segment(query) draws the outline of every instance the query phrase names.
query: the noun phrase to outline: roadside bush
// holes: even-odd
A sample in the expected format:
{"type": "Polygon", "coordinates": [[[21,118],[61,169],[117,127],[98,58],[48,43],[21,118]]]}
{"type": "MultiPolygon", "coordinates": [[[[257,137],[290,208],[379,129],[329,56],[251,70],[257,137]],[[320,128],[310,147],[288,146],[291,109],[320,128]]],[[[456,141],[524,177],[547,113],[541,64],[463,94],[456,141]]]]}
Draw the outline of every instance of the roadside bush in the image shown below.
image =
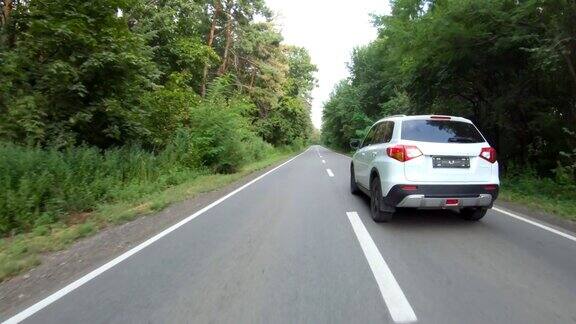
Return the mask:
{"type": "Polygon", "coordinates": [[[511,164],[502,179],[502,189],[500,193],[502,199],[515,201],[523,203],[530,207],[533,207],[575,220],[576,220],[576,201],[573,196],[576,191],[576,183],[565,181],[562,179],[547,178],[538,176],[537,171],[532,168],[520,168],[511,164]]]}
{"type": "Polygon", "coordinates": [[[178,138],[159,154],[154,154],[136,146],[108,150],[103,152],[96,148],[80,147],[63,150],[24,147],[8,143],[0,143],[0,234],[5,235],[11,232],[28,231],[36,226],[58,222],[67,222],[70,214],[91,210],[101,202],[141,195],[191,178],[202,172],[200,160],[194,150],[182,138],[178,138]]]}
{"type": "Polygon", "coordinates": [[[270,144],[266,142],[259,137],[252,133],[249,133],[244,139],[242,143],[244,151],[245,161],[247,163],[254,162],[262,159],[270,155],[274,151],[274,147],[270,144]]]}
{"type": "Polygon", "coordinates": [[[273,147],[266,143],[251,131],[245,118],[222,102],[213,102],[207,101],[192,109],[190,115],[190,125],[187,130],[190,134],[190,139],[196,149],[200,153],[202,164],[208,167],[216,173],[229,173],[236,172],[242,164],[252,161],[266,155],[273,147]]]}
{"type": "Polygon", "coordinates": [[[200,102],[200,97],[186,85],[184,81],[188,75],[184,74],[172,74],[166,85],[159,89],[147,92],[139,99],[142,106],[142,123],[149,133],[145,141],[156,146],[165,147],[172,139],[177,130],[182,127],[189,124],[189,117],[191,112],[191,108],[197,106],[200,102]]]}
{"type": "Polygon", "coordinates": [[[566,128],[562,129],[567,135],[568,140],[571,142],[571,151],[566,152],[562,151],[560,153],[561,160],[557,162],[558,164],[554,171],[556,177],[556,181],[565,184],[572,184],[576,185],[576,132],[570,130],[566,128]]]}
{"type": "Polygon", "coordinates": [[[71,215],[92,210],[100,204],[105,202],[136,199],[146,194],[159,191],[169,186],[176,185],[204,173],[212,172],[227,173],[237,172],[242,165],[262,159],[273,152],[274,148],[252,132],[245,119],[224,104],[207,102],[189,109],[189,126],[176,129],[161,150],[154,152],[135,145],[105,150],[83,146],[64,149],[32,147],[0,142],[0,235],[29,231],[38,226],[70,221],[71,215]]]}

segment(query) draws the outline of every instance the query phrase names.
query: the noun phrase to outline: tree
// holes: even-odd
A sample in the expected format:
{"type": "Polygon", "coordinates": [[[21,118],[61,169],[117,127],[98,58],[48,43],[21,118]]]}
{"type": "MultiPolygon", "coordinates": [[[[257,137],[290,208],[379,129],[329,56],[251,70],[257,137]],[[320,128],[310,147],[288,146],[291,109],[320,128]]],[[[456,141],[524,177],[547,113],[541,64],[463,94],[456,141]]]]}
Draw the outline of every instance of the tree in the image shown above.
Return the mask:
{"type": "Polygon", "coordinates": [[[576,61],[576,30],[573,23],[576,18],[576,5],[573,1],[539,0],[514,1],[510,0],[473,1],[469,0],[397,0],[393,3],[392,14],[373,19],[380,32],[378,38],[369,45],[355,50],[350,67],[351,78],[337,87],[325,108],[323,132],[324,140],[345,149],[349,137],[354,134],[346,129],[351,126],[361,132],[363,125],[355,124],[354,116],[361,115],[373,120],[395,113],[418,114],[453,114],[471,118],[487,136],[488,141],[499,150],[501,163],[505,168],[509,162],[519,165],[530,165],[546,175],[556,166],[561,151],[571,151],[569,142],[557,139],[564,138],[563,127],[573,131],[576,124],[576,103],[574,69],[576,61]]]}
{"type": "Polygon", "coordinates": [[[205,89],[204,71],[218,62],[219,57],[210,44],[205,45],[203,39],[205,23],[208,18],[205,11],[207,4],[186,0],[155,0],[137,2],[137,5],[131,8],[128,14],[130,19],[136,22],[133,31],[142,35],[147,41],[147,45],[153,49],[153,60],[162,73],[160,83],[164,83],[171,79],[171,73],[186,73],[188,85],[202,94],[205,89]]]}
{"type": "MultiPolygon", "coordinates": [[[[217,21],[221,13],[222,7],[220,0],[214,0],[212,17],[210,30],[207,37],[207,46],[212,48],[214,41],[215,33],[217,25],[217,21]]],[[[201,89],[201,96],[205,98],[206,92],[206,87],[208,75],[209,65],[208,63],[205,63],[203,71],[203,75],[201,89]]]]}
{"type": "Polygon", "coordinates": [[[91,2],[77,0],[47,1],[30,1],[25,14],[11,17],[24,32],[18,35],[19,41],[12,49],[0,51],[0,82],[2,88],[0,100],[0,134],[17,142],[63,145],[87,143],[103,147],[125,142],[130,138],[134,138],[145,132],[139,119],[140,112],[136,100],[145,89],[150,89],[158,75],[157,69],[150,60],[151,54],[143,39],[129,30],[126,18],[116,16],[117,9],[123,7],[123,2],[118,0],[106,0],[91,2]]]}
{"type": "Polygon", "coordinates": [[[306,50],[282,45],[282,39],[263,0],[108,0],[87,2],[78,0],[12,0],[9,16],[6,5],[2,7],[2,17],[10,16],[9,24],[2,18],[0,49],[0,138],[25,144],[63,147],[85,144],[106,148],[138,142],[149,149],[161,149],[167,146],[180,129],[190,129],[194,107],[219,105],[229,107],[229,102],[242,102],[242,116],[249,121],[249,128],[274,144],[283,145],[306,139],[311,129],[309,118],[309,99],[315,69],[306,50]],[[281,123],[282,129],[272,129],[281,123]],[[301,128],[298,134],[293,127],[301,128]],[[221,97],[215,100],[214,93],[221,97]]]}

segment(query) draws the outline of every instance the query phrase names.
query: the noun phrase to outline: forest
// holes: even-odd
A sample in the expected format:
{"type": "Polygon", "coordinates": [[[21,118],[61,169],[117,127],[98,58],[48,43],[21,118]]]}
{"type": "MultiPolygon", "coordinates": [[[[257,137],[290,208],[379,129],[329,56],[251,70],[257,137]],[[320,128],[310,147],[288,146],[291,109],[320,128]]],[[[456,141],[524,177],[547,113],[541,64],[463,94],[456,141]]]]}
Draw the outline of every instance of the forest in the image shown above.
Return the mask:
{"type": "Polygon", "coordinates": [[[310,93],[316,83],[313,75],[316,70],[306,49],[285,44],[270,10],[262,0],[0,0],[0,235],[5,236],[37,230],[50,232],[52,224],[69,224],[71,215],[90,212],[102,204],[159,191],[201,174],[229,174],[239,171],[246,164],[261,160],[279,151],[296,150],[307,144],[312,133],[310,114],[310,93]]]}
{"type": "Polygon", "coordinates": [[[576,60],[576,1],[567,0],[393,0],[390,15],[373,16],[373,22],[378,30],[378,37],[372,43],[354,50],[349,65],[350,77],[337,84],[324,108],[322,135],[324,143],[336,149],[349,150],[349,141],[353,138],[362,138],[371,124],[381,118],[396,114],[443,114],[467,117],[478,126],[498,153],[505,196],[509,194],[528,204],[538,195],[543,199],[539,204],[561,214],[576,216],[576,60]]]}

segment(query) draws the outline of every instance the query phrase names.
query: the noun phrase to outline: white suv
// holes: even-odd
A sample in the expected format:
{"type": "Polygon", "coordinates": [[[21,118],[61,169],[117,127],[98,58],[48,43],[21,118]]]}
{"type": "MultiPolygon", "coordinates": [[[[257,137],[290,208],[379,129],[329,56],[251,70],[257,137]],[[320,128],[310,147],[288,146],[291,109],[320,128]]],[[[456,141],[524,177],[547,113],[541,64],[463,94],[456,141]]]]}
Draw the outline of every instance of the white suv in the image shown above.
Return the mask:
{"type": "Polygon", "coordinates": [[[353,156],[350,171],[351,192],[356,194],[362,191],[371,197],[371,217],[377,222],[389,221],[397,208],[440,209],[457,209],[464,218],[470,220],[478,220],[482,218],[498,196],[499,187],[498,164],[495,151],[470,120],[458,117],[429,115],[421,116],[408,116],[400,115],[381,119],[372,126],[364,140],[351,140],[351,147],[358,150],[353,156]]]}

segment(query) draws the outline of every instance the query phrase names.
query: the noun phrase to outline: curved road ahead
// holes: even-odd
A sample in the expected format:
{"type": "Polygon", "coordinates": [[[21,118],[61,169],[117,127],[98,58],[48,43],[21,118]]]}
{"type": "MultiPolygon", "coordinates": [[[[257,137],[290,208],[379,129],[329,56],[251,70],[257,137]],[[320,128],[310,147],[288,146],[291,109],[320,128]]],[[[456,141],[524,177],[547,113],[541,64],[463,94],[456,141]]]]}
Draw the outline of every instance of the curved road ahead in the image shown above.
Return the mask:
{"type": "Polygon", "coordinates": [[[496,211],[492,211],[479,223],[470,223],[449,212],[417,212],[400,214],[391,224],[376,224],[370,219],[367,199],[349,194],[349,158],[315,145],[294,159],[208,207],[123,255],[15,317],[3,320],[31,323],[378,323],[410,322],[437,323],[576,323],[576,241],[571,233],[563,236],[496,211]]]}

